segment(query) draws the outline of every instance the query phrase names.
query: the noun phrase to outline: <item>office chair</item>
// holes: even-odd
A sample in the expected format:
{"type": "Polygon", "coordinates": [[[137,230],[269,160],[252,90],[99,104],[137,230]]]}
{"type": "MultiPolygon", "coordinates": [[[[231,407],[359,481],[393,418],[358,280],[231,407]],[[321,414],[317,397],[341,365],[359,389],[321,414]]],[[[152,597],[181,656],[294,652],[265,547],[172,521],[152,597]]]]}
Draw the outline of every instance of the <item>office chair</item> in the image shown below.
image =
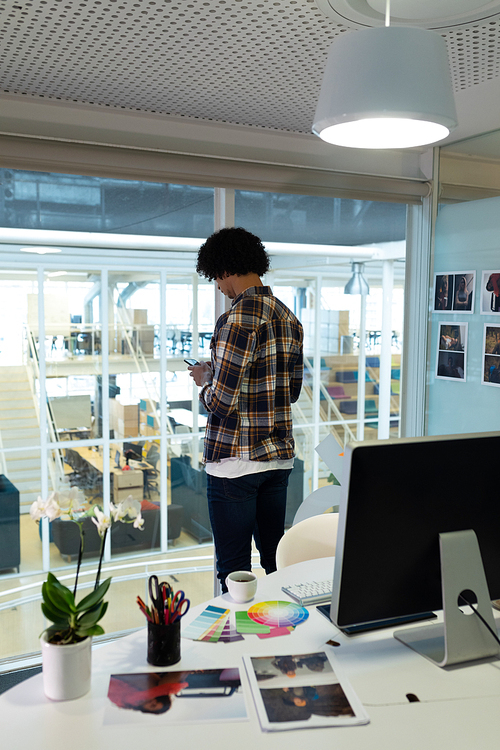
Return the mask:
{"type": "Polygon", "coordinates": [[[72,473],[68,475],[71,487],[75,485],[84,489],[87,484],[90,470],[90,466],[81,456],[77,451],[70,449],[65,449],[64,461],[73,469],[72,473]]]}
{"type": "Polygon", "coordinates": [[[146,461],[153,466],[153,469],[144,469],[144,489],[147,496],[149,499],[151,496],[151,490],[153,490],[157,493],[159,493],[159,486],[158,484],[159,472],[156,467],[161,455],[153,445],[149,450],[146,457],[146,461]]]}
{"type": "Polygon", "coordinates": [[[276,555],[276,563],[278,569],[303,561],[325,557],[335,556],[339,513],[325,513],[307,518],[293,526],[284,534],[278,545],[276,555]]]}

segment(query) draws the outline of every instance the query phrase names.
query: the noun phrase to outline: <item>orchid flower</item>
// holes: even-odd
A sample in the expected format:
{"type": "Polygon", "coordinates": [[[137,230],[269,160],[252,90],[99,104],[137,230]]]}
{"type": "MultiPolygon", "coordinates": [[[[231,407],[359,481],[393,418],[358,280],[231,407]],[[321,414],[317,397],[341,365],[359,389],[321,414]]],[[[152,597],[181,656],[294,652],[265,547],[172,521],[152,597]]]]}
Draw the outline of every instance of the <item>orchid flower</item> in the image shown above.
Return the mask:
{"type": "Polygon", "coordinates": [[[124,517],[128,516],[129,519],[133,519],[141,514],[141,506],[138,501],[133,499],[132,495],[129,495],[127,498],[121,501],[118,507],[121,509],[119,517],[121,521],[124,517]]]}
{"type": "Polygon", "coordinates": [[[39,521],[45,514],[45,508],[46,502],[39,495],[37,500],[33,502],[31,506],[29,511],[31,518],[35,521],[39,521]]]}
{"type": "Polygon", "coordinates": [[[97,526],[98,532],[102,539],[104,536],[105,532],[110,528],[111,524],[111,516],[106,516],[104,512],[100,510],[96,505],[94,508],[94,516],[92,518],[93,523],[97,526]]]}
{"type": "Polygon", "coordinates": [[[55,494],[54,492],[47,502],[45,508],[45,514],[48,518],[50,522],[61,516],[61,508],[58,501],[56,492],[55,494]]]}
{"type": "Polygon", "coordinates": [[[142,517],[140,511],[133,522],[133,527],[138,529],[143,530],[144,524],[144,520],[142,517]]]}

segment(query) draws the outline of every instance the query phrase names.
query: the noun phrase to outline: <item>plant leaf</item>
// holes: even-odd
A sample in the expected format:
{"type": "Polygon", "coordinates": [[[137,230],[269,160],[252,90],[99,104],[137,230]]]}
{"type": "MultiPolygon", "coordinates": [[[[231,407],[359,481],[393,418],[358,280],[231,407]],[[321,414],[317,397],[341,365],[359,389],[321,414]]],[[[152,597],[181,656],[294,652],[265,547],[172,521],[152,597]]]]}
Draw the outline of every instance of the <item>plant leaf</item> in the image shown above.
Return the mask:
{"type": "Polygon", "coordinates": [[[42,586],[42,598],[45,603],[48,607],[50,609],[55,613],[59,613],[63,617],[67,618],[71,614],[67,607],[65,607],[62,609],[55,604],[51,599],[48,592],[46,582],[42,586]]]}
{"type": "Polygon", "coordinates": [[[71,611],[75,612],[75,601],[73,593],[69,588],[60,583],[60,581],[52,574],[49,575],[53,576],[49,582],[49,576],[47,580],[51,589],[57,591],[59,595],[63,597],[71,611]]]}
{"type": "MultiPolygon", "coordinates": [[[[68,614],[74,613],[74,599],[73,602],[73,608],[68,601],[68,597],[63,595],[59,588],[58,588],[48,581],[42,585],[42,595],[45,601],[61,611],[68,614]]],[[[73,598],[71,592],[67,592],[71,594],[71,598],[73,598]]]]}
{"type": "Polygon", "coordinates": [[[81,636],[86,635],[90,636],[103,635],[105,631],[104,630],[100,625],[94,625],[93,627],[87,628],[83,630],[77,630],[77,634],[81,636]]]}
{"type": "Polygon", "coordinates": [[[83,599],[76,605],[76,612],[81,612],[91,608],[98,604],[108,591],[111,582],[111,578],[108,578],[95,590],[88,595],[83,599]]]}
{"type": "Polygon", "coordinates": [[[44,602],[42,602],[41,607],[42,611],[46,618],[52,622],[60,629],[69,627],[69,620],[64,614],[52,609],[44,602]]]}
{"type": "Polygon", "coordinates": [[[107,602],[102,602],[98,608],[94,608],[90,610],[81,616],[78,621],[78,626],[79,628],[92,626],[96,624],[102,617],[106,611],[107,607],[107,602]]]}

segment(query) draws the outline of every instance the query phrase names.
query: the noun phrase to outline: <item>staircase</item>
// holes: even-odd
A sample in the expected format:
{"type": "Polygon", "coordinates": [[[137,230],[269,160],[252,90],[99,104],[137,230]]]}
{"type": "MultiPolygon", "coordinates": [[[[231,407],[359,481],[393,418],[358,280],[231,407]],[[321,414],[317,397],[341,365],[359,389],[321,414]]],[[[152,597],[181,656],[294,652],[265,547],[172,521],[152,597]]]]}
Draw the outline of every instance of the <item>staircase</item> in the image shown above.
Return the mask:
{"type": "Polygon", "coordinates": [[[25,447],[40,444],[39,424],[29,383],[26,367],[21,365],[13,367],[0,367],[0,473],[4,473],[19,491],[21,512],[27,512],[31,504],[41,492],[41,460],[40,451],[36,449],[24,451],[25,447]],[[17,448],[21,450],[12,453],[4,451],[17,448]]]}
{"type": "MultiPolygon", "coordinates": [[[[316,444],[314,441],[314,431],[312,427],[300,429],[302,424],[312,424],[316,418],[313,412],[312,392],[309,387],[303,386],[298,401],[292,405],[292,411],[297,455],[305,461],[305,470],[309,477],[312,469],[306,457],[312,456],[312,450],[327,437],[331,431],[337,437],[339,432],[337,428],[325,425],[320,422],[319,429],[319,438],[316,444]]],[[[325,479],[330,475],[330,470],[320,460],[319,469],[319,479],[325,479]]],[[[324,413],[320,412],[321,421],[325,419],[324,413]]],[[[339,445],[343,446],[342,440],[338,438],[339,445]]]]}

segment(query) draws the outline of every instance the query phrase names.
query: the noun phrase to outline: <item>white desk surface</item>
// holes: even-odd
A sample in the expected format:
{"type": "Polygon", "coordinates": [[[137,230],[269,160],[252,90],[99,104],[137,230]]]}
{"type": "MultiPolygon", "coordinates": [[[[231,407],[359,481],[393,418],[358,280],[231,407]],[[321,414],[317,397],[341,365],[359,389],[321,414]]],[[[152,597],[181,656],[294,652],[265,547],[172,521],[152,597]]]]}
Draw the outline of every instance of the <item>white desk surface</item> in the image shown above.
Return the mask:
{"type": "MultiPolygon", "coordinates": [[[[297,750],[310,747],[321,750],[478,750],[495,746],[500,733],[500,660],[489,660],[458,668],[441,669],[395,640],[390,629],[347,638],[311,606],[309,619],[287,637],[262,640],[248,634],[243,641],[219,644],[199,643],[182,638],[182,660],[170,670],[239,666],[241,654],[272,654],[301,653],[331,648],[370,716],[370,724],[362,726],[262,733],[258,722],[243,668],[241,674],[247,702],[249,721],[236,723],[176,725],[168,727],[166,717],[152,716],[147,729],[142,724],[103,725],[109,677],[112,673],[157,671],[146,662],[146,628],[93,651],[92,690],[79,700],[57,703],[44,697],[41,674],[0,695],[0,721],[2,728],[2,746],[14,750],[89,750],[124,750],[167,745],[188,750],[195,748],[214,750],[220,747],[242,750],[297,750]],[[420,701],[410,703],[406,696],[409,692],[415,694],[420,701]],[[340,643],[339,647],[324,646],[332,638],[340,643]]],[[[288,567],[260,580],[256,601],[287,599],[281,590],[283,584],[327,577],[333,572],[333,558],[324,558],[288,567]]],[[[232,609],[247,609],[249,605],[236,605],[225,595],[212,602],[232,609]]],[[[205,604],[193,608],[184,619],[188,624],[205,608],[205,604]]]]}
{"type": "MultiPolygon", "coordinates": [[[[190,410],[182,408],[178,408],[174,409],[170,409],[166,415],[171,417],[178,423],[182,425],[187,426],[193,429],[193,414],[190,410]]],[[[201,429],[205,427],[207,422],[207,415],[198,414],[198,428],[201,429]]]]}

